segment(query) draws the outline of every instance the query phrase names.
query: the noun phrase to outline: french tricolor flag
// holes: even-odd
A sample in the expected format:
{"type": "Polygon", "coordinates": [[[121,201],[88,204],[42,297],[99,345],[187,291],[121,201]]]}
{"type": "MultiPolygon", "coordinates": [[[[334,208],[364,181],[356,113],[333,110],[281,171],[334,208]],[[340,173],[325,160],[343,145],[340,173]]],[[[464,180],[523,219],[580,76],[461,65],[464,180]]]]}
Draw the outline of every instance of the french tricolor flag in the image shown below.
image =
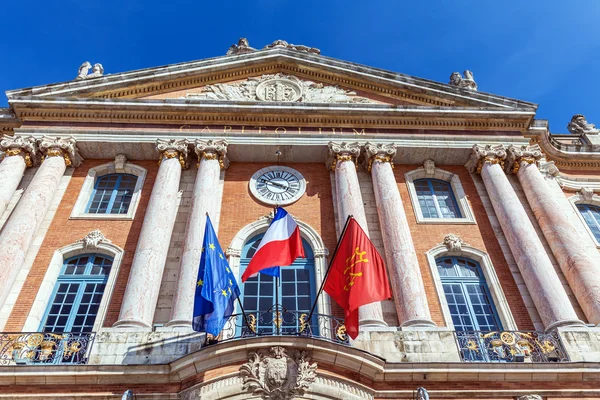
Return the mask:
{"type": "Polygon", "coordinates": [[[300,257],[305,258],[299,227],[291,216],[282,208],[277,208],[274,218],[259,245],[242,276],[242,282],[244,282],[249,278],[256,276],[260,272],[275,276],[279,276],[279,266],[287,266],[292,264],[296,258],[300,257]]]}

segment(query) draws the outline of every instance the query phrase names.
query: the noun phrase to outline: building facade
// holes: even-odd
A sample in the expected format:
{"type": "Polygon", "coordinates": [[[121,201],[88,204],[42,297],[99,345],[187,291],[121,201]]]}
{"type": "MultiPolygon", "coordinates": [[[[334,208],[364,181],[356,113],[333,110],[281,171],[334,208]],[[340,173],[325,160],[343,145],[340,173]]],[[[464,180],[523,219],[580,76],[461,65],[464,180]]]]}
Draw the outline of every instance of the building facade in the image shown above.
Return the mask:
{"type": "Polygon", "coordinates": [[[580,114],[568,124],[569,134],[551,134],[546,121],[536,119],[536,104],[480,92],[471,72],[453,73],[445,84],[324,57],[318,49],[278,41],[258,50],[242,39],[221,57],[136,71],[104,75],[103,65],[84,63],[73,81],[6,92],[10,108],[0,110],[0,396],[5,399],[396,399],[600,399],[600,173],[600,132],[580,114]],[[280,286],[263,274],[241,285],[241,305],[217,338],[190,328],[206,214],[210,215],[233,274],[240,278],[279,205],[284,206],[300,226],[306,257],[283,269],[280,286]],[[365,305],[359,310],[360,334],[355,341],[346,336],[342,311],[326,294],[316,297],[347,216],[353,215],[385,259],[393,299],[365,305]]]}

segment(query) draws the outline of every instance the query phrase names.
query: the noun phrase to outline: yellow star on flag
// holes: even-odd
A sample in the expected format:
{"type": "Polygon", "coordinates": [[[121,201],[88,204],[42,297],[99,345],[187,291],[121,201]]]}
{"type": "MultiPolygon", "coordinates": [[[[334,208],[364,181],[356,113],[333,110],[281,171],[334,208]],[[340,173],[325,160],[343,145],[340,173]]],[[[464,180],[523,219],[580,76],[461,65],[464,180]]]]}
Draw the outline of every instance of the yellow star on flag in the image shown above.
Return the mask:
{"type": "Polygon", "coordinates": [[[228,273],[230,273],[230,271],[228,267],[226,267],[227,274],[228,273]]]}
{"type": "Polygon", "coordinates": [[[231,287],[229,287],[228,290],[229,294],[232,294],[231,287]]]}
{"type": "Polygon", "coordinates": [[[227,292],[224,290],[221,291],[222,295],[226,297],[227,296],[227,292]]]}
{"type": "Polygon", "coordinates": [[[223,255],[220,253],[219,254],[220,259],[224,259],[223,255]]]}
{"type": "Polygon", "coordinates": [[[202,286],[203,284],[203,280],[201,279],[199,279],[197,283],[197,286],[202,286]]]}
{"type": "Polygon", "coordinates": [[[214,244],[210,243],[212,244],[209,244],[209,248],[212,250],[215,250],[216,246],[215,248],[214,244]]]}
{"type": "Polygon", "coordinates": [[[229,279],[229,285],[232,286],[233,284],[231,279],[229,279]]]}

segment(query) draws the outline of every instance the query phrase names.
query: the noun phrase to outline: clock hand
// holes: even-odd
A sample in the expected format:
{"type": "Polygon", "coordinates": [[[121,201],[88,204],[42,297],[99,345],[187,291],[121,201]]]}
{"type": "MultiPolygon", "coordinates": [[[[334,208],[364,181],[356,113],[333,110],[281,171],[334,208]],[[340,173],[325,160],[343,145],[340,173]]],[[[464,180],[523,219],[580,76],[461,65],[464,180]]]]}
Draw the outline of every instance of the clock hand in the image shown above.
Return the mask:
{"type": "Polygon", "coordinates": [[[279,187],[283,189],[288,189],[288,186],[274,182],[263,179],[262,179],[258,181],[267,184],[271,184],[271,185],[279,187]]]}

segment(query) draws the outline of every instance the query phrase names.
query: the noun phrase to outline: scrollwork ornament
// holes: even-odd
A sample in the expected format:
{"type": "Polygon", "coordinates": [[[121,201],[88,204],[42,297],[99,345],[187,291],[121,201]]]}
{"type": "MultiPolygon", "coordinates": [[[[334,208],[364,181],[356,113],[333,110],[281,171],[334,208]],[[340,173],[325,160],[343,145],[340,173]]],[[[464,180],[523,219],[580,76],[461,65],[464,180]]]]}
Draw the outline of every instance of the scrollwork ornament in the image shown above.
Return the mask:
{"type": "Polygon", "coordinates": [[[389,163],[393,169],[394,167],[393,159],[396,154],[396,147],[394,143],[389,144],[385,144],[379,143],[375,144],[367,142],[364,147],[364,166],[367,171],[371,173],[372,166],[374,162],[385,163],[389,163]]]}
{"type": "Polygon", "coordinates": [[[68,137],[57,137],[43,136],[38,145],[39,150],[42,155],[42,161],[48,157],[63,157],[65,162],[66,166],[78,167],[82,163],[83,159],[79,154],[76,145],[76,140],[72,136],[68,137]]]}
{"type": "Polygon", "coordinates": [[[94,250],[98,248],[98,245],[102,242],[111,243],[111,241],[106,238],[98,228],[88,233],[85,237],[77,242],[83,243],[85,249],[90,249],[94,250]]]}
{"type": "Polygon", "coordinates": [[[27,168],[37,164],[37,148],[35,139],[31,136],[10,136],[4,135],[0,137],[0,150],[5,152],[7,157],[21,155],[24,159],[27,168]]]}
{"type": "Polygon", "coordinates": [[[528,164],[536,164],[542,156],[542,152],[540,146],[536,144],[537,145],[529,145],[531,146],[524,145],[520,147],[510,145],[507,150],[507,172],[510,172],[516,175],[520,169],[522,163],[524,162],[528,164]]]}
{"type": "Polygon", "coordinates": [[[157,149],[161,155],[157,164],[160,165],[163,159],[167,159],[178,158],[180,164],[183,169],[188,168],[188,142],[184,139],[171,139],[169,140],[157,139],[156,145],[157,149]]]}
{"type": "Polygon", "coordinates": [[[357,142],[350,143],[346,142],[338,143],[333,142],[329,142],[328,146],[329,150],[329,154],[326,162],[326,166],[332,171],[336,169],[338,162],[349,161],[354,162],[357,169],[356,161],[360,155],[361,147],[359,143],[357,142]]]}
{"type": "Polygon", "coordinates": [[[484,164],[488,163],[491,164],[499,164],[502,169],[504,169],[504,162],[507,156],[504,146],[500,144],[501,145],[487,145],[483,146],[477,145],[473,145],[473,152],[470,161],[466,164],[470,172],[480,174],[484,164]]]}
{"type": "Polygon", "coordinates": [[[229,161],[227,157],[227,149],[228,143],[225,139],[219,140],[211,140],[213,139],[205,141],[201,140],[196,140],[194,149],[199,159],[198,168],[202,159],[211,160],[217,160],[218,158],[220,169],[227,169],[229,165],[229,161]]]}
{"type": "Polygon", "coordinates": [[[261,396],[265,399],[274,400],[288,400],[305,395],[316,379],[317,363],[311,363],[307,352],[295,350],[293,357],[288,355],[286,349],[280,346],[270,347],[269,351],[260,350],[252,354],[248,362],[240,367],[240,374],[244,380],[242,390],[248,391],[255,396],[261,396]]]}

